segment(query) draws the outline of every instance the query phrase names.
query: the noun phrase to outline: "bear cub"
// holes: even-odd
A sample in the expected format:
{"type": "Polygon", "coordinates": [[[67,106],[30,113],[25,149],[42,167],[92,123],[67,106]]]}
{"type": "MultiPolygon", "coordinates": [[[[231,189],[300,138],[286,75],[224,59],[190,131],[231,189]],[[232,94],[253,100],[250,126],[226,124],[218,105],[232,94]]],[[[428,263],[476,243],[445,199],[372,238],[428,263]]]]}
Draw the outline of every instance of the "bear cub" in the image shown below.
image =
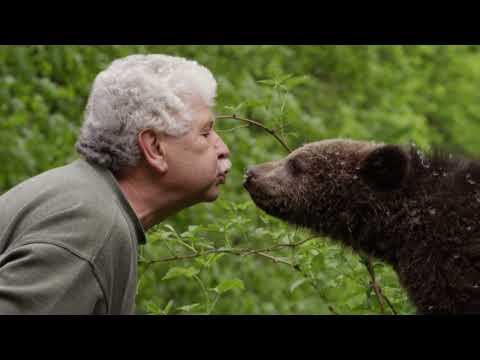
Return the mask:
{"type": "Polygon", "coordinates": [[[436,151],[426,155],[412,145],[394,145],[344,139],[331,139],[307,144],[294,151],[284,159],[250,167],[247,171],[244,186],[257,206],[271,215],[296,225],[308,228],[321,235],[327,236],[357,251],[371,255],[392,265],[409,297],[420,314],[449,314],[480,313],[480,161],[456,157],[436,151]]]}

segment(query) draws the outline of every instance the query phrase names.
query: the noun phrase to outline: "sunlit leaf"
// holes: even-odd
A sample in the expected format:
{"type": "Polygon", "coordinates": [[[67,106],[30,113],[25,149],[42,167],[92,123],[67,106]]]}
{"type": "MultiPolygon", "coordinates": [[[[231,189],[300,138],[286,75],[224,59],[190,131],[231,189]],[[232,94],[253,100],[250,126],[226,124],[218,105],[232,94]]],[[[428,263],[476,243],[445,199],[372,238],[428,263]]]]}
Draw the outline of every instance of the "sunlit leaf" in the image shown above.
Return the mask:
{"type": "Polygon", "coordinates": [[[245,288],[242,280],[238,279],[228,279],[230,280],[225,280],[223,281],[216,287],[214,289],[217,293],[222,294],[226,292],[234,289],[238,289],[242,290],[245,288]]]}
{"type": "Polygon", "coordinates": [[[197,268],[193,267],[184,268],[178,267],[173,267],[168,270],[168,271],[166,275],[162,278],[162,280],[166,280],[181,277],[191,278],[196,275],[200,272],[197,268]]]}

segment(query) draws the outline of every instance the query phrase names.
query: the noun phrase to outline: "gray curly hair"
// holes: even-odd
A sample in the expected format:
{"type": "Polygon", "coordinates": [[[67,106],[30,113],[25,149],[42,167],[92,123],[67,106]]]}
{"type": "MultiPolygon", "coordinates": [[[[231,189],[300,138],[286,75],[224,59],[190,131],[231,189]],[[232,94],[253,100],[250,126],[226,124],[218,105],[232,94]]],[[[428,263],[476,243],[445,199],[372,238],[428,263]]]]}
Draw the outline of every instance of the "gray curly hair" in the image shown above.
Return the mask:
{"type": "Polygon", "coordinates": [[[196,62],[178,57],[156,54],[149,55],[133,55],[113,61],[109,67],[97,75],[92,87],[85,111],[84,121],[75,149],[88,160],[115,172],[126,166],[137,165],[141,155],[136,136],[142,129],[151,128],[158,132],[172,136],[180,136],[190,131],[193,115],[190,110],[188,99],[192,96],[198,96],[211,108],[214,104],[217,83],[210,71],[196,62]]]}

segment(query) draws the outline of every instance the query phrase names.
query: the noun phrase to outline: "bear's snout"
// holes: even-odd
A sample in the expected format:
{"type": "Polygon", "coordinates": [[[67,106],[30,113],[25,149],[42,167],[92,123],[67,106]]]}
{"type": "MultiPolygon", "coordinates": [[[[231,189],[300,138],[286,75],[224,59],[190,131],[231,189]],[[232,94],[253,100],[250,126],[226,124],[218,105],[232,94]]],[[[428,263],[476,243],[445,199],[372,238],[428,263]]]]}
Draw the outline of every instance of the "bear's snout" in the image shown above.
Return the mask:
{"type": "Polygon", "coordinates": [[[252,180],[256,175],[254,166],[248,166],[244,174],[244,178],[243,185],[247,190],[248,188],[248,186],[251,185],[252,180]]]}
{"type": "Polygon", "coordinates": [[[244,174],[244,180],[243,184],[246,189],[250,191],[253,185],[258,185],[260,182],[267,186],[269,181],[273,178],[279,177],[272,172],[279,169],[282,165],[282,161],[273,161],[266,163],[248,166],[244,174]]]}
{"type": "Polygon", "coordinates": [[[258,171],[256,166],[249,166],[246,171],[245,174],[245,178],[248,179],[254,178],[258,175],[257,172],[258,171]]]}

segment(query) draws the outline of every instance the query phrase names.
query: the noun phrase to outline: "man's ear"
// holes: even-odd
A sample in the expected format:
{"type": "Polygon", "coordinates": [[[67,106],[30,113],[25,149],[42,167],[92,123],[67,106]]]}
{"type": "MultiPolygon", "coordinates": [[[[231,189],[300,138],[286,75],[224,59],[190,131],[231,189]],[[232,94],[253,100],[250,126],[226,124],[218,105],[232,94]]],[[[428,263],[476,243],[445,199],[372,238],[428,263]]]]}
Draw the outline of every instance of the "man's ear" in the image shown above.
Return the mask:
{"type": "Polygon", "coordinates": [[[384,145],[368,153],[360,162],[359,173],[363,180],[376,190],[381,191],[389,191],[394,190],[400,187],[408,175],[410,166],[410,159],[408,153],[399,146],[395,145],[384,145]]]}
{"type": "Polygon", "coordinates": [[[166,159],[165,148],[158,136],[153,129],[142,129],[138,135],[138,142],[140,150],[145,160],[150,166],[156,170],[161,173],[165,173],[168,169],[168,165],[166,159]]]}

